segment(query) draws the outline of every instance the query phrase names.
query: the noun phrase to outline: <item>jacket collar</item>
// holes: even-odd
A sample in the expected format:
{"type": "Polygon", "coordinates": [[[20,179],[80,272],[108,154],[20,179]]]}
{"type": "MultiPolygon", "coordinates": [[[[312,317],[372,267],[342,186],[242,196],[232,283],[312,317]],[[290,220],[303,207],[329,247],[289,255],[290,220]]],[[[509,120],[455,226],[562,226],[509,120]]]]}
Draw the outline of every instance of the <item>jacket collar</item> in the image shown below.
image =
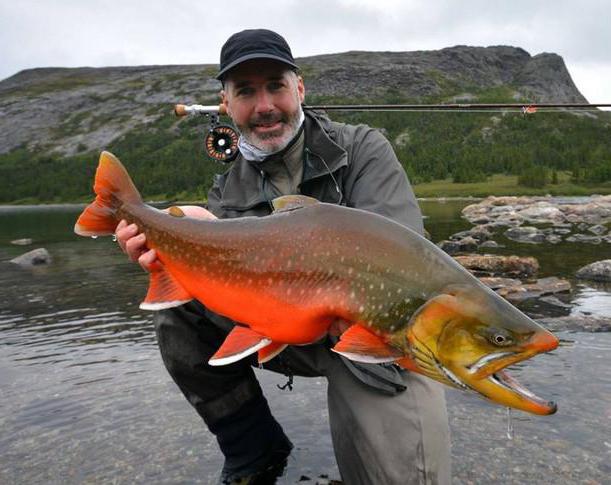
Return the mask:
{"type": "MultiPolygon", "coordinates": [[[[302,184],[336,171],[340,168],[347,165],[347,153],[330,137],[336,135],[329,119],[321,115],[305,111],[305,157],[302,184]]],[[[264,173],[260,168],[244,159],[243,155],[239,154],[227,174],[221,198],[220,205],[225,209],[246,210],[270,201],[264,191],[264,173]]]]}

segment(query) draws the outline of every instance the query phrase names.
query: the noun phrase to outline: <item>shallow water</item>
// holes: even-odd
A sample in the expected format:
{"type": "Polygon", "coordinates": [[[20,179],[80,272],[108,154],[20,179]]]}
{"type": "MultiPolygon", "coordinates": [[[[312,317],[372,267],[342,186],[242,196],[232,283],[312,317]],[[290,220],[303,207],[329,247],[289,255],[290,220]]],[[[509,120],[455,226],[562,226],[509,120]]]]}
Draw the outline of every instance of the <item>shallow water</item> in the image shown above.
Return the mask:
{"type": "MultiPolygon", "coordinates": [[[[146,289],[146,275],[134,265],[127,263],[110,238],[93,241],[72,235],[71,230],[77,210],[73,208],[0,210],[0,419],[0,483],[215,483],[222,460],[215,442],[166,373],[158,354],[150,314],[136,308],[146,289]],[[46,247],[55,259],[51,265],[28,272],[3,262],[34,247],[46,247]],[[30,248],[11,246],[9,240],[28,236],[36,240],[30,248]]],[[[610,372],[611,334],[565,333],[558,335],[566,342],[558,350],[527,362],[512,373],[539,395],[558,401],[559,411],[555,416],[537,417],[513,411],[513,440],[507,440],[506,410],[459,391],[447,390],[452,432],[454,483],[604,483],[611,474],[611,383],[610,372]]],[[[285,382],[284,376],[258,372],[271,407],[296,446],[283,483],[295,483],[304,476],[314,480],[321,475],[338,478],[327,425],[325,380],[297,378],[293,392],[276,389],[285,382]]],[[[505,240],[507,247],[496,252],[538,256],[544,275],[572,275],[579,266],[610,255],[611,247],[571,244],[552,246],[521,245],[505,240]]],[[[456,216],[464,202],[441,204],[426,201],[427,226],[436,241],[470,225],[456,216]]],[[[575,312],[588,312],[609,316],[611,291],[607,288],[583,283],[567,298],[575,312]]]]}

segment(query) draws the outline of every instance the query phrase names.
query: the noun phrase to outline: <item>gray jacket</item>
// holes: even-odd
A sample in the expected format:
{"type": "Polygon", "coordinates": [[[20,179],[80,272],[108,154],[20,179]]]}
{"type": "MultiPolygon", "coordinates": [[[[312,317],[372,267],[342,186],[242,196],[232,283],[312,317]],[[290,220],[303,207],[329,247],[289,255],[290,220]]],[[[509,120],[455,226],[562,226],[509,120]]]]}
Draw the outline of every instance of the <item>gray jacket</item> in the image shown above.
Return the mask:
{"type": "MultiPolygon", "coordinates": [[[[385,216],[422,234],[423,230],[422,215],[407,177],[390,144],[380,132],[364,125],[350,125],[331,121],[323,115],[307,111],[305,118],[304,164],[302,181],[299,185],[299,193],[313,197],[323,202],[334,203],[366,210],[385,216]]],[[[216,176],[213,186],[208,194],[208,209],[219,218],[269,215],[272,211],[270,191],[264,164],[251,163],[239,154],[230,169],[223,174],[216,176]]],[[[360,380],[386,393],[394,394],[405,389],[397,377],[398,370],[394,366],[359,364],[343,359],[345,363],[360,380]]],[[[222,324],[218,317],[209,313],[209,318],[217,323],[222,324]]]]}

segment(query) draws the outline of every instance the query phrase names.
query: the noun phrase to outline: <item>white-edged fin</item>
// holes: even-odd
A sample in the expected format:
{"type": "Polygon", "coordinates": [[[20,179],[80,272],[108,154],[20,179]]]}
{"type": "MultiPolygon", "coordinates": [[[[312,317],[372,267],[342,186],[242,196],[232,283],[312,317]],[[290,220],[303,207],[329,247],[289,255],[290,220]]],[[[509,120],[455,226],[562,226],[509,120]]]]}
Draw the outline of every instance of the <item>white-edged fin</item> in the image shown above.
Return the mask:
{"type": "Polygon", "coordinates": [[[142,302],[139,306],[140,309],[144,310],[157,311],[175,307],[180,306],[189,302],[193,299],[189,299],[187,300],[177,300],[165,302],[153,303],[142,302]]]}
{"type": "Polygon", "coordinates": [[[247,327],[239,326],[235,326],[217,351],[208,362],[211,366],[219,366],[233,363],[246,357],[271,344],[272,340],[254,331],[247,327]]]}
{"type": "Polygon", "coordinates": [[[367,363],[372,363],[376,364],[381,363],[387,363],[396,361],[398,357],[380,357],[369,355],[338,351],[332,348],[331,350],[345,357],[350,360],[358,362],[367,363]]]}
{"type": "Polygon", "coordinates": [[[170,273],[163,267],[150,272],[150,280],[148,292],[144,300],[140,305],[140,309],[157,311],[164,309],[179,306],[192,300],[193,298],[170,273]]]}

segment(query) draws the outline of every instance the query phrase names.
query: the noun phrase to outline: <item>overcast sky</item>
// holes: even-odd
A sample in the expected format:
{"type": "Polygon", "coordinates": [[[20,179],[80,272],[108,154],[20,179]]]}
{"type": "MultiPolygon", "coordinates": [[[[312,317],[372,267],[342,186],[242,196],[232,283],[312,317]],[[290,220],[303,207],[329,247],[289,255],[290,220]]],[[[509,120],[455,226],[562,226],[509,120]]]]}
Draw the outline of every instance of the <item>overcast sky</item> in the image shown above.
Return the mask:
{"type": "Polygon", "coordinates": [[[437,49],[460,44],[477,46],[509,45],[522,47],[530,53],[553,52],[563,57],[577,86],[590,102],[611,102],[611,29],[608,22],[611,1],[607,0],[350,0],[239,0],[218,2],[186,0],[0,0],[0,80],[26,68],[53,66],[63,67],[124,65],[217,63],[220,47],[230,34],[246,28],[269,28],[283,34],[289,42],[296,57],[353,50],[400,51],[437,49]]]}

